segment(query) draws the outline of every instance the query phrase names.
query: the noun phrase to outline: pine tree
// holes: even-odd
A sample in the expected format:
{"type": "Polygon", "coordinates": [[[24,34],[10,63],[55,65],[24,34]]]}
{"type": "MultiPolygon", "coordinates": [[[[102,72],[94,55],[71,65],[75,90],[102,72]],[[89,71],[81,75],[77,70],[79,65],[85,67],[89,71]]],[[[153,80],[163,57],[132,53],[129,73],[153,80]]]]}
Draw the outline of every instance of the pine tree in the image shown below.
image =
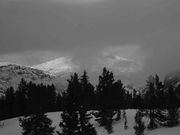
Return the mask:
{"type": "Polygon", "coordinates": [[[90,122],[90,118],[91,120],[90,114],[87,113],[87,108],[85,107],[85,103],[84,105],[81,100],[81,96],[84,96],[84,91],[81,90],[86,90],[85,88],[87,87],[89,83],[88,82],[87,77],[84,72],[84,76],[80,81],[77,74],[74,74],[68,82],[68,86],[66,100],[65,110],[62,112],[61,117],[62,117],[62,121],[59,126],[62,128],[62,132],[56,132],[60,135],[85,135],[83,134],[90,135],[96,135],[96,131],[92,124],[90,122]]]}
{"type": "Polygon", "coordinates": [[[145,99],[147,102],[147,104],[150,109],[148,114],[149,116],[150,121],[147,128],[151,130],[156,129],[158,126],[156,120],[156,113],[155,109],[157,108],[157,100],[155,88],[155,82],[154,84],[155,80],[154,82],[155,79],[152,75],[150,80],[148,80],[147,85],[147,91],[145,97],[146,95],[145,99]]]}
{"type": "Polygon", "coordinates": [[[22,135],[53,135],[55,129],[56,128],[51,126],[52,122],[44,113],[37,113],[39,114],[35,114],[22,118],[19,119],[20,125],[21,126],[23,130],[22,135]]]}
{"type": "Polygon", "coordinates": [[[112,95],[110,103],[111,102],[114,110],[115,108],[116,110],[116,112],[117,116],[115,120],[118,121],[121,119],[121,110],[118,109],[125,109],[127,107],[126,104],[126,98],[125,100],[126,96],[125,89],[124,90],[123,84],[121,80],[118,80],[114,82],[113,85],[112,89],[111,90],[112,95]]]}
{"type": "Polygon", "coordinates": [[[14,107],[15,93],[13,87],[11,87],[7,89],[5,93],[5,105],[7,109],[8,117],[12,117],[14,113],[14,107]]]}
{"type": "Polygon", "coordinates": [[[69,107],[68,109],[66,108],[68,110],[63,111],[61,115],[62,121],[62,123],[61,121],[59,125],[62,129],[62,132],[60,133],[61,132],[56,132],[60,135],[79,135],[79,122],[78,115],[78,111],[76,111],[72,108],[70,109],[69,107]]]}
{"type": "Polygon", "coordinates": [[[56,110],[60,111],[61,110],[63,109],[62,103],[63,105],[63,99],[62,95],[58,93],[56,99],[56,110]]]}
{"type": "Polygon", "coordinates": [[[90,112],[89,114],[86,109],[82,106],[79,111],[79,119],[80,125],[79,123],[80,127],[79,135],[96,135],[97,134],[95,129],[91,123],[90,124],[90,119],[93,117],[90,116],[90,112]]]}
{"type": "Polygon", "coordinates": [[[106,109],[102,109],[98,110],[96,113],[92,114],[97,118],[95,119],[99,124],[99,125],[105,128],[109,134],[113,132],[113,128],[112,125],[113,121],[113,117],[115,113],[114,111],[106,109]]]}
{"type": "Polygon", "coordinates": [[[168,104],[168,108],[167,110],[168,114],[167,119],[167,126],[174,127],[172,126],[177,126],[179,123],[178,118],[179,120],[179,117],[177,105],[178,100],[175,92],[173,86],[169,86],[168,91],[168,95],[167,99],[168,103],[166,104],[168,104]]]}
{"type": "Polygon", "coordinates": [[[126,96],[125,89],[121,80],[118,80],[113,83],[113,87],[111,89],[111,95],[109,95],[113,97],[111,97],[111,101],[113,108],[120,109],[124,109],[126,108],[126,104],[125,100],[126,96]]]}
{"type": "Polygon", "coordinates": [[[156,129],[158,126],[156,122],[156,115],[155,110],[151,110],[150,109],[149,114],[150,121],[147,128],[151,130],[156,129]]]}
{"type": "Polygon", "coordinates": [[[109,134],[113,132],[112,123],[113,121],[114,111],[112,107],[113,105],[111,101],[113,100],[112,91],[111,91],[113,87],[114,79],[113,73],[109,71],[105,68],[104,68],[101,76],[99,76],[99,83],[97,87],[98,105],[99,105],[98,110],[95,114],[96,120],[99,124],[99,125],[104,127],[108,132],[109,134]]]}
{"type": "Polygon", "coordinates": [[[81,103],[79,109],[79,119],[80,133],[78,134],[82,135],[86,134],[87,135],[95,135],[97,134],[95,129],[91,123],[90,122],[91,117],[87,110],[91,105],[91,108],[93,104],[92,100],[94,99],[94,89],[93,85],[89,82],[88,77],[86,71],[84,71],[84,72],[80,79],[81,91],[81,100],[82,98],[81,103]]]}
{"type": "Polygon", "coordinates": [[[113,73],[109,71],[105,68],[104,68],[102,73],[103,74],[99,76],[99,82],[97,88],[98,104],[101,108],[108,109],[112,109],[113,103],[112,104],[113,98],[112,88],[113,90],[114,77],[113,73]]]}
{"type": "Polygon", "coordinates": [[[168,109],[168,115],[167,120],[168,118],[167,125],[167,126],[172,127],[177,126],[179,123],[179,115],[178,108],[170,108],[172,109],[168,109]]]}
{"type": "Polygon", "coordinates": [[[81,89],[79,81],[79,78],[77,73],[76,73],[72,76],[71,77],[69,81],[68,79],[68,83],[67,94],[65,105],[65,110],[61,113],[62,120],[59,125],[62,129],[62,132],[56,132],[60,135],[78,135],[80,131],[79,128],[79,110],[80,102],[80,98],[78,94],[79,94],[81,89]]]}
{"type": "Polygon", "coordinates": [[[15,102],[17,110],[16,110],[18,115],[25,115],[27,112],[27,104],[28,100],[27,95],[28,90],[27,83],[24,79],[21,79],[20,84],[18,86],[17,90],[15,94],[15,102]]]}
{"type": "Polygon", "coordinates": [[[80,79],[81,91],[79,94],[82,94],[80,95],[81,97],[81,105],[82,105],[87,108],[93,107],[95,98],[94,87],[89,81],[89,79],[86,71],[84,71],[84,72],[80,79]]]}
{"type": "Polygon", "coordinates": [[[144,135],[145,126],[143,122],[142,121],[142,115],[140,111],[138,111],[135,116],[135,120],[136,124],[134,127],[135,133],[135,135],[144,135]]]}

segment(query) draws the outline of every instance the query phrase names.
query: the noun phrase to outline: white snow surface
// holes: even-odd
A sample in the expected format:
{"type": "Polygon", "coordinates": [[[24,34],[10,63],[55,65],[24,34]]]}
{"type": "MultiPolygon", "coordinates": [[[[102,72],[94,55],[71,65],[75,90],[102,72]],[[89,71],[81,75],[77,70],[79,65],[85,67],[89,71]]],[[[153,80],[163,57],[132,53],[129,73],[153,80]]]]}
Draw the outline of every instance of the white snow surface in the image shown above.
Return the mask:
{"type": "Polygon", "coordinates": [[[65,73],[74,72],[74,67],[72,63],[71,64],[71,59],[69,58],[61,57],[56,59],[55,59],[41,64],[33,66],[32,68],[38,69],[55,76],[59,74],[65,73]]]}
{"type": "MultiPolygon", "coordinates": [[[[128,128],[126,131],[124,128],[124,119],[119,120],[121,121],[115,122],[113,124],[113,128],[114,132],[110,135],[135,135],[133,127],[135,123],[134,121],[134,117],[136,112],[136,110],[126,110],[126,114],[128,123],[128,128]]],[[[12,118],[14,119],[10,119],[2,121],[0,122],[5,126],[1,126],[0,129],[0,135],[21,135],[22,130],[19,124],[18,118],[12,118]]],[[[178,127],[168,128],[159,128],[155,130],[145,130],[145,135],[179,135],[180,133],[180,126],[176,126],[178,127]]],[[[47,114],[50,119],[52,119],[53,123],[53,126],[56,126],[56,131],[61,131],[60,130],[59,123],[61,120],[60,116],[60,112],[52,112],[54,113],[49,113],[47,114]]],[[[98,135],[108,135],[106,131],[103,127],[99,127],[98,123],[96,122],[95,121],[93,117],[91,121],[92,122],[97,131],[98,135]]],[[[58,135],[57,134],[55,131],[54,135],[58,135]]]]}

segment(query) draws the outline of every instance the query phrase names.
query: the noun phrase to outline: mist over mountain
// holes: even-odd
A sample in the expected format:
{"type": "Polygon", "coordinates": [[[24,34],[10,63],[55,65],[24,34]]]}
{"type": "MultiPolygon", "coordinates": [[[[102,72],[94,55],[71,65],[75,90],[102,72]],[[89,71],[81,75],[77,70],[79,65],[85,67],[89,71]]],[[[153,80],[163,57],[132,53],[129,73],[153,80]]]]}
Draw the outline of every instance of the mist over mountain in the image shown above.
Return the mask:
{"type": "Polygon", "coordinates": [[[41,70],[36,69],[29,67],[21,65],[6,63],[1,63],[0,70],[0,90],[2,94],[7,88],[8,88],[12,86],[13,87],[16,89],[17,89],[18,85],[23,77],[27,82],[31,81],[38,84],[42,83],[47,85],[48,84],[53,84],[54,82],[55,77],[48,74],[41,70]]]}
{"type": "MultiPolygon", "coordinates": [[[[37,83],[50,84],[54,84],[58,90],[59,91],[60,91],[64,90],[67,84],[67,81],[74,72],[76,72],[81,76],[83,72],[83,70],[80,71],[78,68],[72,66],[66,61],[62,58],[58,58],[58,59],[53,60],[37,65],[30,67],[16,64],[12,64],[8,62],[4,62],[0,63],[0,89],[2,93],[4,91],[11,86],[15,88],[16,89],[21,79],[23,78],[27,81],[31,81],[37,83]]],[[[87,71],[90,80],[94,86],[98,83],[98,78],[101,73],[102,73],[102,68],[101,70],[91,71],[87,71]]],[[[119,73],[120,74],[115,73],[117,74],[114,74],[115,79],[119,79],[123,80],[126,84],[135,84],[134,79],[135,78],[130,77],[130,76],[119,73]]]]}
{"type": "MultiPolygon", "coordinates": [[[[23,78],[28,81],[32,81],[36,83],[50,84],[54,84],[55,85],[57,90],[60,91],[66,90],[65,89],[67,85],[67,81],[74,72],[77,72],[80,77],[85,69],[82,69],[79,64],[79,66],[72,63],[72,59],[70,58],[68,59],[64,57],[60,57],[37,65],[31,66],[27,66],[16,64],[15,64],[8,62],[1,62],[0,65],[0,91],[2,92],[8,88],[8,87],[12,86],[16,89],[21,79],[22,78],[23,78]]],[[[146,80],[144,80],[144,83],[138,80],[142,80],[142,76],[139,74],[135,72],[121,72],[121,70],[117,70],[116,68],[111,67],[107,68],[112,71],[114,73],[114,77],[117,81],[118,79],[122,80],[125,86],[137,87],[141,87],[145,85],[146,84],[146,80]]],[[[87,70],[90,82],[95,86],[98,84],[98,79],[99,75],[101,75],[103,66],[102,68],[98,68],[91,70],[87,70]]],[[[173,85],[179,82],[180,82],[180,72],[174,72],[167,74],[164,79],[165,84],[168,85],[173,84],[173,85]]]]}

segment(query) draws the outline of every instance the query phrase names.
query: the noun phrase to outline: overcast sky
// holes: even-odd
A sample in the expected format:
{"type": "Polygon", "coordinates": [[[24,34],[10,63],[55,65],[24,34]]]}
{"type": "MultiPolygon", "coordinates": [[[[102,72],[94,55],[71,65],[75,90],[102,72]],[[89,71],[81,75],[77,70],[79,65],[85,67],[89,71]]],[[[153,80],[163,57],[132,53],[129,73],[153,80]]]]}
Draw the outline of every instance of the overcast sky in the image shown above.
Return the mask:
{"type": "Polygon", "coordinates": [[[10,62],[32,66],[60,57],[71,58],[71,62],[83,68],[93,71],[104,66],[110,67],[118,72],[121,72],[129,74],[139,74],[144,77],[146,77],[151,74],[157,73],[162,76],[170,72],[180,70],[180,0],[0,0],[0,62],[10,62]]]}

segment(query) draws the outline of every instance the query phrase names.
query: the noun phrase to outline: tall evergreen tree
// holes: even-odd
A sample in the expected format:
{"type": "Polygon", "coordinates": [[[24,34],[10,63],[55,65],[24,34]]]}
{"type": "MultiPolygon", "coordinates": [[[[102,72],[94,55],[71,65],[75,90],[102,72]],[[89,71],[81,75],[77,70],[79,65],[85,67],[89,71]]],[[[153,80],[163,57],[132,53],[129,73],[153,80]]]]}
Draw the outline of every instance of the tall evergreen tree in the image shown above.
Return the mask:
{"type": "Polygon", "coordinates": [[[63,107],[62,103],[63,105],[63,98],[61,94],[59,93],[58,92],[56,99],[56,110],[59,111],[61,110],[62,112],[63,107]]]}
{"type": "Polygon", "coordinates": [[[173,86],[170,85],[168,89],[167,102],[168,106],[167,113],[168,111],[167,122],[167,126],[174,127],[172,126],[177,126],[179,123],[179,117],[180,117],[178,112],[177,101],[178,103],[177,95],[173,87],[173,86]]]}
{"type": "Polygon", "coordinates": [[[121,80],[118,80],[114,82],[113,85],[112,90],[111,88],[112,93],[111,96],[112,94],[112,99],[111,99],[112,101],[109,101],[112,103],[112,107],[116,110],[117,118],[116,116],[116,121],[120,120],[121,116],[121,110],[119,109],[125,109],[127,107],[126,102],[126,98],[125,87],[124,89],[123,84],[121,80]]]}
{"type": "Polygon", "coordinates": [[[104,67],[102,75],[99,76],[99,83],[97,87],[97,92],[98,102],[99,108],[98,106],[98,111],[94,114],[96,118],[96,121],[102,126],[106,129],[107,129],[108,133],[112,133],[113,132],[112,125],[114,113],[113,106],[112,102],[111,102],[113,99],[112,91],[111,91],[113,87],[114,79],[113,73],[109,71],[105,68],[104,67]]]}
{"type": "Polygon", "coordinates": [[[62,132],[56,132],[60,135],[85,135],[83,134],[90,135],[96,135],[96,131],[92,124],[90,122],[90,118],[91,120],[90,114],[87,113],[87,110],[84,104],[83,105],[80,99],[82,95],[83,96],[81,92],[82,92],[82,87],[85,91],[84,86],[88,84],[86,79],[83,78],[80,83],[79,79],[77,74],[75,73],[68,82],[67,97],[66,105],[65,109],[62,113],[61,115],[62,119],[62,122],[60,122],[60,127],[62,127],[62,132]]]}
{"type": "Polygon", "coordinates": [[[79,131],[79,114],[78,112],[80,101],[79,102],[80,97],[76,94],[78,94],[80,90],[80,86],[78,74],[76,72],[75,74],[71,76],[70,80],[68,80],[68,84],[66,96],[65,109],[61,114],[62,120],[59,125],[62,129],[62,132],[56,132],[60,135],[78,135],[79,131]]]}
{"type": "Polygon", "coordinates": [[[8,115],[8,117],[12,117],[14,113],[14,106],[15,96],[14,92],[15,94],[14,89],[15,88],[11,87],[7,89],[5,93],[5,106],[7,109],[6,108],[8,115]]]}
{"type": "Polygon", "coordinates": [[[94,104],[95,98],[94,87],[89,81],[89,79],[86,71],[84,71],[84,72],[80,79],[81,91],[79,94],[80,94],[81,98],[81,105],[85,106],[83,107],[88,107],[88,108],[93,106],[94,104]]]}
{"type": "Polygon", "coordinates": [[[27,101],[28,103],[27,94],[28,90],[27,83],[24,79],[21,79],[20,84],[19,84],[16,92],[15,95],[16,96],[15,99],[16,109],[18,110],[16,110],[18,115],[25,115],[27,112],[27,101]]]}
{"type": "Polygon", "coordinates": [[[55,87],[52,83],[52,85],[48,85],[46,88],[46,93],[44,97],[44,101],[47,101],[47,105],[46,103],[47,107],[47,111],[55,111],[56,107],[55,109],[56,105],[56,97],[57,99],[56,95],[57,96],[55,87]]]}
{"type": "Polygon", "coordinates": [[[137,111],[136,115],[135,116],[135,123],[136,123],[134,127],[135,133],[135,135],[144,135],[145,126],[143,121],[142,123],[142,115],[140,111],[137,111]]]}
{"type": "Polygon", "coordinates": [[[148,127],[148,129],[152,129],[150,130],[156,129],[158,125],[157,126],[156,117],[156,113],[155,109],[157,109],[157,99],[155,87],[155,79],[152,75],[149,80],[147,82],[147,91],[145,97],[146,102],[147,100],[147,106],[150,108],[149,111],[148,115],[150,120],[148,127]]]}
{"type": "Polygon", "coordinates": [[[100,107],[108,109],[112,108],[113,95],[111,94],[113,94],[112,91],[113,87],[114,79],[113,73],[105,68],[104,68],[102,73],[103,74],[99,76],[99,82],[97,87],[98,103],[100,107]]]}
{"type": "Polygon", "coordinates": [[[67,95],[65,105],[65,110],[61,113],[62,120],[59,125],[62,129],[62,132],[56,132],[60,135],[78,135],[79,131],[79,121],[78,117],[79,117],[78,111],[79,103],[79,99],[78,95],[77,95],[80,90],[80,86],[78,74],[76,73],[72,76],[71,77],[69,81],[68,79],[67,95]]]}
{"type": "Polygon", "coordinates": [[[114,82],[113,85],[112,90],[111,88],[112,95],[111,93],[112,97],[112,101],[111,101],[114,108],[120,109],[118,108],[125,109],[126,107],[126,96],[125,89],[121,80],[118,80],[114,82]]]}

